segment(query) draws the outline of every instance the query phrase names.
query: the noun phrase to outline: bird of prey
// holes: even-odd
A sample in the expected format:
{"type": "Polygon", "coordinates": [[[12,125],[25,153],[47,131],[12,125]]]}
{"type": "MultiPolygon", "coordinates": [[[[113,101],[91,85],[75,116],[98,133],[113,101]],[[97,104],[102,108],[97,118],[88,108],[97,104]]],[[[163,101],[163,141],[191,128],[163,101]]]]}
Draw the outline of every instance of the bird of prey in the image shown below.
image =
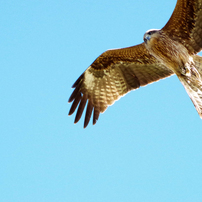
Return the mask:
{"type": "Polygon", "coordinates": [[[120,49],[108,50],[99,56],[73,84],[72,88],[75,88],[68,101],[73,102],[68,115],[72,115],[78,106],[75,120],[75,124],[79,121],[83,112],[85,105],[87,105],[84,123],[84,129],[88,124],[93,111],[93,124],[95,124],[99,117],[99,114],[104,112],[107,108],[110,105],[130,91],[175,74],[181,82],[193,103],[199,115],[202,119],[202,57],[196,54],[201,51],[202,47],[202,0],[177,0],[176,6],[167,24],[161,30],[150,30],[145,33],[143,38],[144,42],[138,45],[120,49]]]}

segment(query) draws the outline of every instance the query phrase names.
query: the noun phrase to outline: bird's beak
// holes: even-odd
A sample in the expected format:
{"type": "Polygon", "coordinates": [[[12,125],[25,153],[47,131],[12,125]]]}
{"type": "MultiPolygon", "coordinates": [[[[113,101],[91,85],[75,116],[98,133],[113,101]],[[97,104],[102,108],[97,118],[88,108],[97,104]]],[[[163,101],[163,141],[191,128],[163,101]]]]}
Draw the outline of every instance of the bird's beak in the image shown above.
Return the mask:
{"type": "Polygon", "coordinates": [[[146,33],[144,36],[144,38],[143,38],[145,43],[147,43],[148,40],[150,40],[151,36],[146,33]]]}

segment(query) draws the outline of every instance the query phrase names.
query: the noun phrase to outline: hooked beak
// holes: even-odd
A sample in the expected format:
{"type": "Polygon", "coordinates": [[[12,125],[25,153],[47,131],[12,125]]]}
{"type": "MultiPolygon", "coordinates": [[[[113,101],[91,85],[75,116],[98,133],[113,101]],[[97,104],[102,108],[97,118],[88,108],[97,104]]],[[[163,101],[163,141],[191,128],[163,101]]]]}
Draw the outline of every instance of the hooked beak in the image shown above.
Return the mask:
{"type": "Polygon", "coordinates": [[[147,43],[147,41],[151,39],[151,36],[146,33],[145,34],[143,38],[145,43],[147,43]]]}

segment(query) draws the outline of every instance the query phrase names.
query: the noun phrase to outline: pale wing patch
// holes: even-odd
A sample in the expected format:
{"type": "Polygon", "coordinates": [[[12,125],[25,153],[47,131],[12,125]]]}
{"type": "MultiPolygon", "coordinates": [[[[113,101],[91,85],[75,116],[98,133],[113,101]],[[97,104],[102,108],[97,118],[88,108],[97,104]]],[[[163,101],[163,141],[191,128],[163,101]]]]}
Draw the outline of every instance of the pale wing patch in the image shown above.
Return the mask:
{"type": "Polygon", "coordinates": [[[158,80],[172,75],[174,73],[167,68],[159,64],[140,64],[130,63],[121,61],[105,69],[101,70],[94,69],[90,66],[76,82],[76,83],[72,86],[76,88],[70,97],[69,102],[74,101],[70,110],[69,115],[70,115],[76,110],[76,106],[78,106],[78,109],[75,120],[75,124],[79,120],[83,112],[84,106],[88,101],[85,120],[84,127],[86,127],[90,119],[91,113],[94,108],[93,119],[93,123],[95,124],[99,117],[99,113],[103,113],[107,108],[108,106],[112,104],[123,96],[130,91],[158,80]]]}

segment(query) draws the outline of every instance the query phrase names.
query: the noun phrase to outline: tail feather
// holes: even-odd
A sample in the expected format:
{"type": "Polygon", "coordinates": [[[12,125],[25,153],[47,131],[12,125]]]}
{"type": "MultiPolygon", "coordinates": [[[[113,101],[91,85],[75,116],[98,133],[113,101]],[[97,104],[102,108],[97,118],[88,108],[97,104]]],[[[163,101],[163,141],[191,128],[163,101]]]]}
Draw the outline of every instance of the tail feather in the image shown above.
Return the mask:
{"type": "Polygon", "coordinates": [[[195,66],[201,77],[202,79],[202,57],[198,55],[194,55],[193,58],[195,65],[195,66]]]}
{"type": "Polygon", "coordinates": [[[179,80],[180,80],[189,96],[193,103],[201,119],[202,117],[202,57],[196,55],[192,58],[194,59],[195,67],[194,72],[198,72],[198,73],[197,77],[196,74],[193,74],[189,76],[178,76],[179,80]]]}

